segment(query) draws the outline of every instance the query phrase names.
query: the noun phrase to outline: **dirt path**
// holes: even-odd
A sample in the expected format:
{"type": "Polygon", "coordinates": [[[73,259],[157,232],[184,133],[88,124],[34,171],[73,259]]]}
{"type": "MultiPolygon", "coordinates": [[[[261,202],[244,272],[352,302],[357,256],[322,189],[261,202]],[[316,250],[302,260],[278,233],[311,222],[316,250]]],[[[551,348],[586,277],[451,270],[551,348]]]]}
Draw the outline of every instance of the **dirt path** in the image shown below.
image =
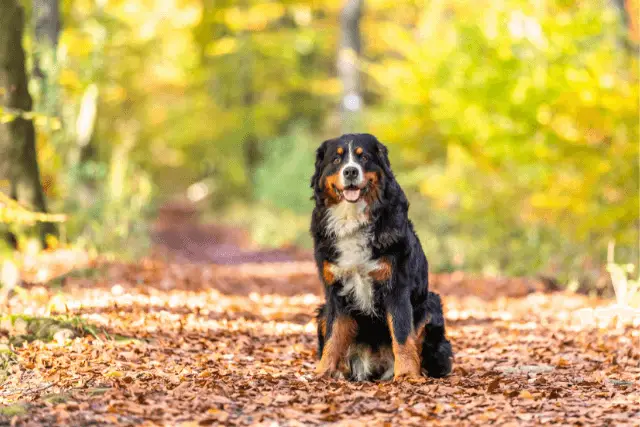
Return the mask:
{"type": "MultiPolygon", "coordinates": [[[[453,292],[445,297],[449,333],[456,355],[453,375],[441,380],[425,379],[411,383],[357,383],[315,379],[315,327],[311,314],[320,300],[313,263],[304,260],[272,262],[256,254],[242,261],[267,261],[220,266],[182,261],[168,264],[146,259],[134,266],[113,265],[94,278],[69,278],[60,292],[35,286],[13,300],[10,309],[15,313],[36,312],[46,305],[98,327],[89,334],[65,341],[63,337],[48,343],[34,342],[15,349],[16,362],[9,367],[9,376],[0,382],[0,405],[13,405],[2,409],[1,425],[286,425],[424,425],[426,421],[444,425],[533,425],[557,423],[576,425],[640,425],[640,335],[636,325],[617,330],[593,326],[589,308],[603,302],[566,294],[533,294],[518,298],[476,298],[453,292]]],[[[440,280],[445,294],[453,279],[440,280]]]]}
{"type": "Polygon", "coordinates": [[[251,248],[250,239],[247,233],[241,229],[215,224],[200,224],[198,210],[189,204],[177,202],[165,204],[159,211],[159,215],[153,226],[152,237],[156,257],[167,259],[175,263],[189,263],[229,265],[249,263],[288,262],[304,259],[311,260],[311,254],[293,249],[274,249],[270,250],[251,248]]]}

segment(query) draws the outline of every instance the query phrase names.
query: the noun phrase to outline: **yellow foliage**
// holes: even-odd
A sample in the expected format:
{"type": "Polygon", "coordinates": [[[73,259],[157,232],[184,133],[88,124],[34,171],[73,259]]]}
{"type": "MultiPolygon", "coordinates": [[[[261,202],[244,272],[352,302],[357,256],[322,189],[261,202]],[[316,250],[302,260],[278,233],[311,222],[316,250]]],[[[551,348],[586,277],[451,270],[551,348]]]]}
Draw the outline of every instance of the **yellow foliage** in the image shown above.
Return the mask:
{"type": "Polygon", "coordinates": [[[234,31],[241,31],[245,30],[252,31],[259,31],[263,30],[271,23],[282,17],[285,12],[284,6],[278,3],[273,2],[265,3],[257,4],[248,8],[234,7],[228,8],[224,14],[224,22],[228,27],[234,31]]]}
{"type": "Polygon", "coordinates": [[[211,56],[218,56],[233,53],[238,49],[238,43],[236,39],[231,37],[224,37],[213,42],[208,45],[206,49],[206,53],[211,56]]]}
{"type": "Polygon", "coordinates": [[[2,193],[0,193],[0,223],[11,224],[32,224],[38,222],[62,222],[66,221],[66,216],[58,214],[49,214],[37,212],[33,212],[23,206],[14,200],[2,193]]]}

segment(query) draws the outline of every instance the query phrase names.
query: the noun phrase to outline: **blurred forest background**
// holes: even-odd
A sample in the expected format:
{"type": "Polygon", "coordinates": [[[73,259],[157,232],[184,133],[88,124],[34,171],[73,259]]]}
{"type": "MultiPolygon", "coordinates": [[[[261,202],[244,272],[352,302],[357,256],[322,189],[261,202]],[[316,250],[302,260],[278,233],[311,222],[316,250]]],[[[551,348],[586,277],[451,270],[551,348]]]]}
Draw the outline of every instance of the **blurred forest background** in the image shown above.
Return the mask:
{"type": "MultiPolygon", "coordinates": [[[[639,253],[639,2],[635,0],[312,0],[0,0],[0,224],[20,240],[34,231],[33,221],[48,220],[37,227],[51,247],[61,244],[131,256],[143,253],[148,241],[148,225],[158,206],[177,197],[189,198],[206,212],[207,220],[247,227],[258,245],[309,247],[310,179],[315,148],[323,140],[347,131],[371,132],[389,146],[394,168],[411,201],[410,213],[435,272],[462,270],[487,274],[552,276],[566,283],[602,276],[609,249],[615,244],[616,262],[637,264],[639,253]],[[28,213],[25,209],[65,214],[66,218],[28,213]],[[28,81],[18,81],[22,61],[28,81]],[[35,126],[35,146],[28,142],[35,126]]],[[[8,237],[5,248],[17,243],[8,237]]]]}

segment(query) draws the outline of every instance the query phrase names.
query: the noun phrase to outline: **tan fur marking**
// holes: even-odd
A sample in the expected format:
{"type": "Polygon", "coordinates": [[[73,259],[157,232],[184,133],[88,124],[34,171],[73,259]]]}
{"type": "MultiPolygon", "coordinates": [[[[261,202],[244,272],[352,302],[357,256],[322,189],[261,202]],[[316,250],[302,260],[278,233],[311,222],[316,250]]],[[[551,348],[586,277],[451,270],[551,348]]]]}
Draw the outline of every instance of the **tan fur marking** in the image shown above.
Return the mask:
{"type": "Polygon", "coordinates": [[[356,154],[359,155],[363,153],[363,148],[361,147],[357,147],[355,151],[356,154]]]}
{"type": "Polygon", "coordinates": [[[425,330],[427,325],[431,323],[432,317],[431,313],[427,313],[426,319],[416,328],[416,338],[418,346],[418,352],[420,359],[422,356],[422,349],[424,341],[424,337],[426,332],[425,330]]]}
{"type": "Polygon", "coordinates": [[[417,350],[419,359],[421,359],[423,343],[424,341],[425,325],[427,324],[422,324],[417,328],[416,333],[417,350]]]}
{"type": "Polygon", "coordinates": [[[316,369],[317,376],[334,376],[339,372],[338,368],[343,359],[357,332],[357,325],[354,319],[343,315],[335,319],[332,330],[332,334],[326,342],[320,362],[316,369]]]}
{"type": "Polygon", "coordinates": [[[394,355],[394,380],[398,380],[404,378],[417,378],[421,376],[420,361],[420,355],[415,330],[411,333],[404,344],[400,344],[396,339],[393,324],[393,319],[390,313],[387,316],[387,321],[392,337],[392,347],[394,355]]]}
{"type": "Polygon", "coordinates": [[[341,155],[345,152],[344,151],[343,147],[338,147],[337,150],[337,154],[341,155]]]}
{"type": "Polygon", "coordinates": [[[372,181],[375,184],[377,184],[379,177],[378,179],[378,174],[375,172],[366,172],[365,175],[365,179],[368,180],[372,181]]]}
{"type": "Polygon", "coordinates": [[[327,195],[327,199],[325,201],[325,205],[329,206],[333,205],[339,202],[339,197],[335,189],[338,188],[339,182],[339,176],[337,172],[336,174],[330,175],[325,178],[324,189],[325,194],[327,195]]]}
{"type": "Polygon", "coordinates": [[[335,276],[331,270],[331,264],[327,261],[323,261],[323,271],[322,275],[326,285],[332,285],[335,281],[335,276]]]}
{"type": "Polygon", "coordinates": [[[380,195],[379,178],[378,174],[375,172],[365,172],[365,182],[370,182],[369,187],[367,193],[364,197],[364,199],[368,205],[370,205],[379,199],[380,195]]]}
{"type": "Polygon", "coordinates": [[[374,281],[381,282],[388,280],[391,276],[392,272],[392,267],[390,262],[387,258],[383,257],[378,260],[378,268],[370,272],[369,271],[369,275],[374,281]]]}

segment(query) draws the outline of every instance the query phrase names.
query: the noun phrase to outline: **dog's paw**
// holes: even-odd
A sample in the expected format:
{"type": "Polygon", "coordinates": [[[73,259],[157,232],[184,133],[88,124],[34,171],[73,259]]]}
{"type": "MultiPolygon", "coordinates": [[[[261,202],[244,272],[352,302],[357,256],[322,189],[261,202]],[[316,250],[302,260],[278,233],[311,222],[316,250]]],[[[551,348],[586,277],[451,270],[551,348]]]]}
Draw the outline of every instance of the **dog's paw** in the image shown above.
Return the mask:
{"type": "Polygon", "coordinates": [[[408,380],[414,380],[421,379],[422,375],[419,368],[417,369],[413,369],[400,369],[394,370],[394,374],[393,381],[396,382],[408,380]]]}
{"type": "Polygon", "coordinates": [[[393,382],[418,381],[424,378],[419,374],[410,373],[412,374],[408,374],[394,375],[393,380],[393,382]]]}
{"type": "Polygon", "coordinates": [[[316,378],[335,379],[344,379],[345,377],[343,372],[338,369],[332,368],[326,368],[318,367],[315,374],[316,378]]]}

